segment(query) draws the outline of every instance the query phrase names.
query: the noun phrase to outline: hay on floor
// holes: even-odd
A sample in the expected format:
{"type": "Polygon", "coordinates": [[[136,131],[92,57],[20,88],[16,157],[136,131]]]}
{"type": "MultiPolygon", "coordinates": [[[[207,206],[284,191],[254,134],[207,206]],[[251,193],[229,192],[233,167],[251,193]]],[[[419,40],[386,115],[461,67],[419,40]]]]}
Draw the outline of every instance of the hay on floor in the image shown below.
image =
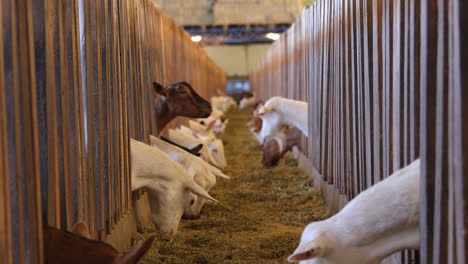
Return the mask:
{"type": "MultiPolygon", "coordinates": [[[[298,168],[296,160],[290,155],[286,155],[275,168],[264,168],[261,163],[262,155],[261,147],[246,127],[250,117],[246,112],[234,111],[229,114],[230,121],[223,138],[225,145],[225,152],[228,163],[226,174],[231,176],[231,180],[218,179],[217,185],[210,193],[221,202],[217,204],[207,202],[202,210],[200,218],[193,220],[182,220],[177,234],[173,236],[159,232],[151,250],[141,263],[170,263],[179,264],[196,263],[201,264],[216,263],[287,263],[286,259],[295,249],[305,225],[310,222],[329,218],[329,212],[318,190],[314,189],[312,180],[298,168]]],[[[139,243],[147,234],[138,234],[134,239],[133,244],[139,243]]]]}

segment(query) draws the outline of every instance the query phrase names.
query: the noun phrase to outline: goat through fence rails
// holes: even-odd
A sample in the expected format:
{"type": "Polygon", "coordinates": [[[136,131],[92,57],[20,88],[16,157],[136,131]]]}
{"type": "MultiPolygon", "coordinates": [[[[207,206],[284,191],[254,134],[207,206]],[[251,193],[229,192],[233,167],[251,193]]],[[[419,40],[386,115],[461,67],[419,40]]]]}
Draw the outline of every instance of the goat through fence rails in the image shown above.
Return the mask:
{"type": "Polygon", "coordinates": [[[317,0],[270,49],[250,75],[252,89],[257,98],[265,100],[273,96],[282,96],[309,102],[309,138],[300,144],[300,148],[315,171],[317,182],[335,211],[359,193],[420,156],[422,169],[420,223],[421,233],[420,253],[406,252],[391,259],[397,263],[468,263],[468,235],[466,231],[468,220],[468,153],[468,118],[461,114],[468,111],[468,88],[463,89],[468,81],[467,54],[465,47],[468,43],[468,19],[464,15],[468,10],[468,4],[459,0],[376,0],[329,0],[317,0]]]}
{"type": "Polygon", "coordinates": [[[0,258],[3,263],[44,263],[42,226],[47,225],[69,231],[74,223],[81,221],[87,222],[92,239],[105,240],[128,215],[132,200],[129,167],[129,137],[149,143],[149,135],[157,132],[154,109],[152,81],[166,84],[187,80],[202,97],[208,99],[218,90],[224,90],[225,75],[190,38],[179,26],[158,11],[151,0],[76,0],[54,1],[5,0],[0,6],[0,16],[4,26],[0,30],[0,232],[0,258]]]}

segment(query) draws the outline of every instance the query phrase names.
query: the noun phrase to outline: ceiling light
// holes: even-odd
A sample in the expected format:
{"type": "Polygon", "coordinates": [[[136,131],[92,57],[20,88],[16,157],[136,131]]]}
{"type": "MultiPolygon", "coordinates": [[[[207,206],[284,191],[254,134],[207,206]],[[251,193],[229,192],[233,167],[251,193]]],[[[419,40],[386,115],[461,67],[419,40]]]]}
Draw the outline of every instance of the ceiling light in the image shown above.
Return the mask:
{"type": "Polygon", "coordinates": [[[278,40],[280,38],[280,34],[278,33],[273,33],[271,32],[267,34],[266,33],[265,37],[273,40],[278,40]]]}
{"type": "Polygon", "coordinates": [[[201,41],[202,40],[202,36],[198,35],[194,35],[196,36],[192,36],[191,39],[193,42],[197,42],[197,43],[201,41]]]}

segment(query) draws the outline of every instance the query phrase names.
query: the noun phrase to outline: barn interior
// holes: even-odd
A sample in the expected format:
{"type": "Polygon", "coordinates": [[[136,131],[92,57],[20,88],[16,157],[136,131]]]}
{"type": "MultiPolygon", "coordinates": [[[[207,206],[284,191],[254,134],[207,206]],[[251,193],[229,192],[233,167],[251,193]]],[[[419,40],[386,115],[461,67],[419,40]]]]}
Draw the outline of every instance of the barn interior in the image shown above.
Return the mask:
{"type": "Polygon", "coordinates": [[[468,264],[468,103],[467,73],[468,19],[463,15],[468,6],[463,0],[45,0],[3,0],[0,4],[0,144],[0,262],[8,264],[102,263],[235,264],[239,263],[366,264],[468,264]]]}

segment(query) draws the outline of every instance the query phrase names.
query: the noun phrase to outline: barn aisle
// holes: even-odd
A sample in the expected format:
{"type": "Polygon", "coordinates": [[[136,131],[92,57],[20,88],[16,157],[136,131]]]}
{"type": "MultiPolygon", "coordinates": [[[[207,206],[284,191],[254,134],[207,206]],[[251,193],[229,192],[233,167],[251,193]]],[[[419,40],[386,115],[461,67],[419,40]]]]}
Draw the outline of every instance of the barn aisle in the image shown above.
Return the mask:
{"type": "MultiPolygon", "coordinates": [[[[328,217],[329,213],[319,192],[312,188],[312,182],[297,166],[297,162],[288,154],[275,168],[267,169],[261,165],[262,149],[246,126],[251,116],[246,112],[235,110],[228,115],[229,123],[225,133],[222,137],[225,145],[225,152],[228,163],[226,174],[231,176],[231,180],[219,179],[215,188],[210,193],[221,202],[216,204],[210,202],[206,203],[199,218],[194,220],[181,220],[178,233],[174,237],[158,232],[157,237],[152,249],[141,263],[175,263],[179,264],[196,263],[204,264],[213,263],[287,263],[286,259],[294,250],[305,225],[310,222],[328,217]]],[[[137,243],[145,237],[140,233],[133,243],[137,243]]]]}

